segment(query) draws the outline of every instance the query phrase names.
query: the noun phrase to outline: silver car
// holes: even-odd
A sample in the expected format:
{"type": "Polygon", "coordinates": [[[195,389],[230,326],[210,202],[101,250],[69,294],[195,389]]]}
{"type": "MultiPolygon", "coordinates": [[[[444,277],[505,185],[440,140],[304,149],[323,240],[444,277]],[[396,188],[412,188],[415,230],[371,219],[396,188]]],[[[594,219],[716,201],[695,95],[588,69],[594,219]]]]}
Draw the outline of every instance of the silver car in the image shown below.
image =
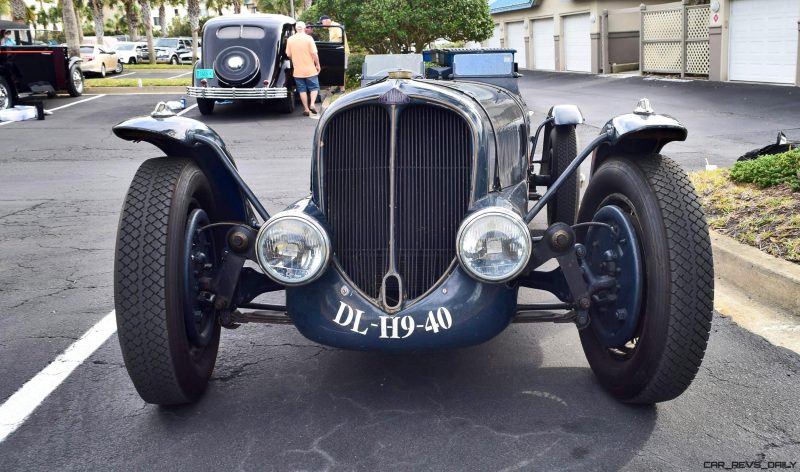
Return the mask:
{"type": "Polygon", "coordinates": [[[167,63],[177,65],[181,63],[181,55],[187,52],[191,52],[192,44],[191,38],[159,38],[154,42],[154,46],[156,57],[156,62],[161,63],[167,63]]]}

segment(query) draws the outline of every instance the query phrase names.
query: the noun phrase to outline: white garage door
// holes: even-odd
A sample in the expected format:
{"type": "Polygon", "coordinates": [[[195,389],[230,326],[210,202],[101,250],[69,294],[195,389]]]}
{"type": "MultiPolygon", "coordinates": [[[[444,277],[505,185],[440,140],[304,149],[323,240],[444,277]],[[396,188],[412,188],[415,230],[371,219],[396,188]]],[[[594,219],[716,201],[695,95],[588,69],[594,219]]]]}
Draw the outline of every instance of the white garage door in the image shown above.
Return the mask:
{"type": "Polygon", "coordinates": [[[757,81],[781,83],[795,83],[798,41],[797,22],[800,15],[800,3],[796,0],[733,0],[731,4],[729,38],[729,80],[757,81]]]}
{"type": "Polygon", "coordinates": [[[526,51],[524,39],[524,22],[518,22],[508,23],[506,26],[507,32],[508,48],[516,50],[515,59],[520,69],[527,69],[526,51]]]}
{"type": "Polygon", "coordinates": [[[534,20],[532,23],[532,32],[531,36],[533,55],[533,68],[541,70],[555,70],[555,54],[554,31],[554,19],[546,19],[534,20]]]}
{"type": "Polygon", "coordinates": [[[492,37],[487,40],[487,48],[501,48],[501,31],[499,25],[495,25],[493,32],[492,37]]]}
{"type": "Polygon", "coordinates": [[[579,15],[572,15],[564,17],[563,26],[565,65],[565,70],[574,71],[591,72],[591,50],[590,27],[589,14],[581,14],[579,15]]]}

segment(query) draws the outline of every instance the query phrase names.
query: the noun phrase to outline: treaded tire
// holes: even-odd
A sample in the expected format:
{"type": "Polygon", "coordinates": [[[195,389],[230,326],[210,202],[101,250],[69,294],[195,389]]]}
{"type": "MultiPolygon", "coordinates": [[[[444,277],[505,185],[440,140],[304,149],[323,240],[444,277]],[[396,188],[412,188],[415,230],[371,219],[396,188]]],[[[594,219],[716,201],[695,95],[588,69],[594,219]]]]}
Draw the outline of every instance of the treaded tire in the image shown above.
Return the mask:
{"type": "Polygon", "coordinates": [[[75,97],[82,95],[84,90],[84,76],[82,71],[77,64],[73,64],[69,69],[69,79],[67,82],[67,89],[70,96],[75,97]]]}
{"type": "MultiPolygon", "coordinates": [[[[554,181],[573,160],[577,155],[577,144],[575,127],[570,125],[552,126],[545,136],[545,140],[543,144],[543,159],[550,162],[547,164],[543,164],[541,173],[550,175],[554,181]]],[[[547,206],[547,213],[548,225],[558,222],[562,222],[571,225],[575,224],[578,212],[579,192],[579,172],[575,173],[567,179],[547,206]]]]}
{"type": "Polygon", "coordinates": [[[707,225],[695,192],[684,171],[669,158],[658,155],[629,158],[612,158],[602,163],[591,179],[581,205],[579,221],[590,221],[598,208],[608,204],[618,205],[629,215],[638,234],[645,275],[643,301],[634,345],[612,349],[604,348],[591,328],[580,330],[580,338],[589,364],[602,385],[619,400],[630,403],[649,404],[674,399],[686,390],[698,371],[708,342],[713,308],[713,262],[707,225]]]}
{"type": "Polygon", "coordinates": [[[280,100],[277,107],[279,112],[285,114],[290,114],[294,113],[296,104],[295,97],[295,93],[290,90],[286,98],[280,100]]]}
{"type": "Polygon", "coordinates": [[[2,90],[3,101],[0,104],[0,110],[5,109],[9,109],[14,107],[16,101],[15,92],[4,77],[0,77],[0,87],[2,90]]]}
{"type": "Polygon", "coordinates": [[[127,370],[139,395],[148,403],[167,405],[187,403],[196,399],[203,393],[214,367],[220,338],[220,325],[215,323],[211,339],[205,348],[190,346],[184,321],[181,259],[188,214],[194,208],[203,208],[213,220],[214,202],[208,181],[200,169],[188,159],[166,157],[146,160],[138,170],[131,184],[121,213],[115,254],[114,283],[115,306],[119,341],[127,370]]]}
{"type": "Polygon", "coordinates": [[[202,115],[209,115],[213,114],[215,103],[215,99],[209,99],[197,98],[196,101],[197,101],[198,109],[202,115]]]}
{"type": "Polygon", "coordinates": [[[106,69],[105,64],[101,64],[100,74],[99,72],[99,74],[101,78],[105,78],[107,74],[107,70],[106,69]]]}
{"type": "Polygon", "coordinates": [[[118,61],[117,66],[114,71],[115,74],[121,74],[124,70],[124,65],[122,61],[118,61]]]}

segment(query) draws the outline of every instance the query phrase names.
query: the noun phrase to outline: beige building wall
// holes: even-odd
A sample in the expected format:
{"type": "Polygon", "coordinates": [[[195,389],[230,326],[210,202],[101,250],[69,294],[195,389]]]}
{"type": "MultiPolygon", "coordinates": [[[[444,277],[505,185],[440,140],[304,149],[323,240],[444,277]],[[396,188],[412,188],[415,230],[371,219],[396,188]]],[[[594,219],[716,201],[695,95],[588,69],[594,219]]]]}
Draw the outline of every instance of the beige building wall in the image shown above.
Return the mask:
{"type": "MultiPolygon", "coordinates": [[[[554,18],[555,69],[559,71],[565,70],[565,61],[562,37],[564,16],[590,13],[591,63],[591,72],[596,73],[600,72],[602,60],[602,54],[600,42],[600,20],[603,10],[612,10],[634,8],[642,4],[651,5],[669,3],[669,0],[537,0],[535,6],[526,9],[499,13],[493,15],[494,22],[501,27],[501,45],[507,48],[509,43],[507,35],[507,23],[524,21],[524,39],[526,64],[533,64],[533,52],[530,38],[531,26],[531,21],[539,19],[554,18]]],[[[632,32],[636,32],[634,42],[638,40],[639,20],[637,14],[634,19],[625,17],[614,23],[615,33],[629,33],[627,42],[631,43],[632,32]]],[[[617,35],[626,38],[625,34],[617,35]]],[[[521,50],[517,54],[524,54],[521,50]]]]}

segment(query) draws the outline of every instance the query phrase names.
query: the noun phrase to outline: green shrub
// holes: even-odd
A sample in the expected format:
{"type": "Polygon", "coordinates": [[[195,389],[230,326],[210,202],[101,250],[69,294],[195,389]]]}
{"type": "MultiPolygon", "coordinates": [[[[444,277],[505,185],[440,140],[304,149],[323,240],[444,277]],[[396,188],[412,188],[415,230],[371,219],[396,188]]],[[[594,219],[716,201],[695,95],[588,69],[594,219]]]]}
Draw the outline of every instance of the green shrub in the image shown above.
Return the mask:
{"type": "Polygon", "coordinates": [[[800,191],[800,149],[795,149],[784,153],[762,156],[757,159],[737,162],[730,170],[731,179],[738,182],[753,183],[763,188],[783,184],[789,185],[793,191],[800,191]]]}
{"type": "Polygon", "coordinates": [[[350,90],[359,88],[361,84],[362,72],[362,67],[364,62],[365,54],[355,53],[350,53],[348,59],[348,66],[346,72],[346,88],[350,90]]]}

